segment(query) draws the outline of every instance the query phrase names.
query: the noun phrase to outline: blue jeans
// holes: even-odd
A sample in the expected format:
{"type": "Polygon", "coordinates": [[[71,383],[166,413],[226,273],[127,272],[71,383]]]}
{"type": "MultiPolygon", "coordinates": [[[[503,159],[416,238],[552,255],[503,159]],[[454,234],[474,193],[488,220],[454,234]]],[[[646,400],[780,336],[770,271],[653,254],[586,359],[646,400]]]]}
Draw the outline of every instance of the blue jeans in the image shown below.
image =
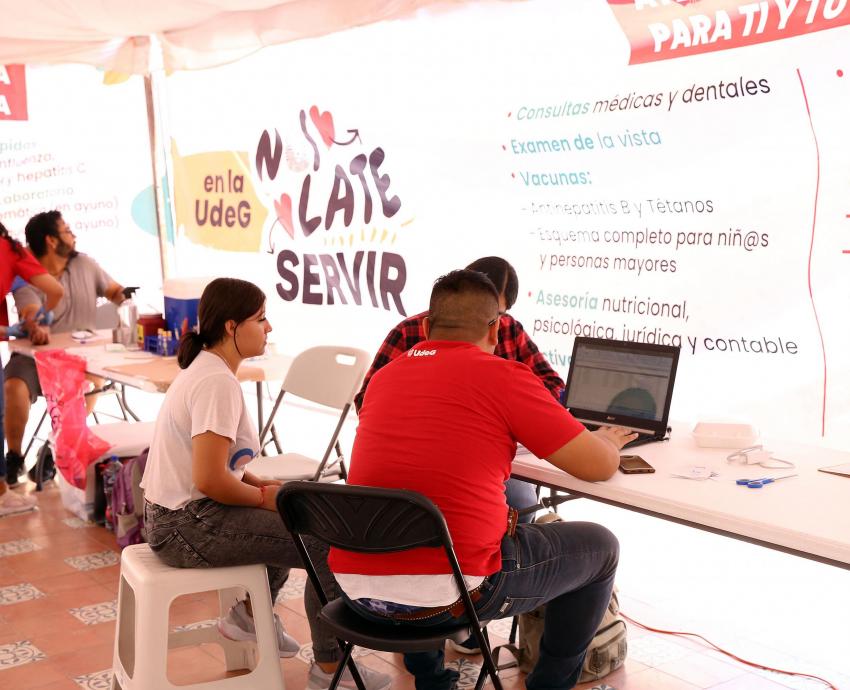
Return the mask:
{"type": "MultiPolygon", "coordinates": [[[[547,602],[544,630],[540,646],[540,659],[526,680],[527,690],[567,690],[577,683],[586,651],[606,611],[612,591],[620,547],[615,536],[603,526],[584,522],[556,522],[545,524],[520,524],[514,537],[504,536],[501,543],[502,565],[500,571],[488,577],[481,597],[475,605],[480,620],[503,618],[530,611],[547,602]]],[[[452,690],[458,673],[444,668],[444,652],[442,648],[436,651],[404,654],[406,670],[415,675],[416,690],[452,690]]],[[[411,625],[437,627],[456,620],[447,612],[423,621],[399,622],[377,615],[347,598],[349,605],[365,618],[391,625],[411,625]]]]}
{"type": "MultiPolygon", "coordinates": [[[[519,510],[535,505],[538,501],[535,485],[519,479],[510,478],[505,483],[506,503],[513,508],[519,510]]],[[[534,517],[533,512],[519,517],[519,523],[529,523],[533,521],[534,517]]]]}

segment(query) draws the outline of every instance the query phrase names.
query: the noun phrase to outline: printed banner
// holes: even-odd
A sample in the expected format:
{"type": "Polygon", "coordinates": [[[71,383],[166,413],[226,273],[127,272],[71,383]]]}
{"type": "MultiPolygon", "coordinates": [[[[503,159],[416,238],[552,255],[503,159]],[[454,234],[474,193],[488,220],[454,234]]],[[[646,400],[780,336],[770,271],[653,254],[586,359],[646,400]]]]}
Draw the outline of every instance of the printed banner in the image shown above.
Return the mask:
{"type": "Polygon", "coordinates": [[[257,252],[260,248],[261,237],[267,213],[255,194],[246,152],[207,152],[184,157],[179,154],[177,144],[172,141],[172,154],[175,194],[174,198],[178,229],[184,231],[189,239],[198,244],[228,251],[257,252]]]}
{"type": "MultiPolygon", "coordinates": [[[[723,50],[794,37],[850,24],[850,7],[847,0],[763,0],[747,2],[740,0],[607,0],[631,45],[630,65],[723,50]]],[[[727,91],[735,91],[737,87],[733,82],[727,86],[727,91]]]]}
{"type": "MultiPolygon", "coordinates": [[[[562,377],[568,372],[575,335],[679,345],[681,356],[671,415],[678,421],[740,420],[769,431],[847,444],[841,432],[850,422],[850,323],[846,318],[850,281],[850,206],[845,175],[850,146],[846,104],[850,101],[849,26],[713,53],[688,61],[630,65],[618,22],[603,0],[532,0],[522,4],[491,5],[386,26],[377,25],[274,48],[227,67],[169,76],[165,85],[170,121],[182,160],[210,160],[190,175],[178,164],[177,189],[192,189],[180,217],[204,216],[205,199],[220,219],[233,207],[236,226],[208,223],[200,233],[187,222],[175,241],[180,275],[232,275],[254,281],[266,292],[273,343],[290,354],[313,345],[341,342],[375,352],[389,329],[405,317],[426,310],[433,280],[482,256],[503,255],[518,269],[521,290],[511,311],[562,377]],[[242,200],[251,207],[250,229],[237,224],[242,200]],[[224,243],[241,232],[246,244],[228,250],[224,243]],[[264,224],[257,239],[254,220],[264,224]],[[223,90],[239,98],[219,99],[223,90]]],[[[667,5],[670,13],[722,8],[707,1],[667,5]]],[[[818,16],[830,17],[839,4],[818,1],[818,16]]]]}
{"type": "MultiPolygon", "coordinates": [[[[116,281],[127,286],[139,286],[139,305],[160,303],[161,279],[159,249],[143,84],[140,76],[112,86],[103,85],[103,74],[92,67],[72,65],[28,68],[26,72],[25,117],[18,121],[0,121],[0,220],[17,239],[24,240],[24,229],[30,217],[42,211],[59,210],[77,237],[77,249],[91,255],[116,281]]],[[[24,69],[8,72],[13,84],[23,83],[24,69]]],[[[3,74],[0,70],[0,94],[3,86],[3,74]]]]}
{"type": "MultiPolygon", "coordinates": [[[[414,219],[398,192],[400,188],[392,176],[392,156],[369,127],[351,120],[349,115],[306,104],[283,110],[285,117],[265,115],[255,131],[252,151],[218,151],[181,155],[176,144],[172,147],[176,209],[179,241],[208,249],[259,254],[262,263],[273,267],[275,300],[298,307],[328,307],[388,311],[398,319],[409,315],[404,301],[408,278],[407,263],[400,249],[414,219]]],[[[252,272],[249,277],[257,283],[269,279],[262,273],[252,272]]],[[[178,250],[178,256],[187,257],[193,252],[178,250]]]]}
{"type": "Polygon", "coordinates": [[[27,104],[26,73],[24,65],[0,65],[0,120],[27,120],[27,104]]]}
{"type": "MultiPolygon", "coordinates": [[[[299,110],[298,116],[283,124],[285,141],[278,129],[263,130],[257,146],[255,161],[257,175],[271,193],[276,219],[269,232],[268,251],[276,255],[278,272],[283,281],[276,288],[281,299],[314,305],[355,304],[371,303],[371,307],[394,311],[400,318],[406,315],[402,297],[407,273],[404,258],[392,248],[405,224],[401,198],[392,190],[386,151],[379,145],[365,146],[356,123],[346,122],[343,130],[332,114],[313,105],[299,110]]],[[[376,141],[371,132],[364,130],[368,140],[376,141]]]]}

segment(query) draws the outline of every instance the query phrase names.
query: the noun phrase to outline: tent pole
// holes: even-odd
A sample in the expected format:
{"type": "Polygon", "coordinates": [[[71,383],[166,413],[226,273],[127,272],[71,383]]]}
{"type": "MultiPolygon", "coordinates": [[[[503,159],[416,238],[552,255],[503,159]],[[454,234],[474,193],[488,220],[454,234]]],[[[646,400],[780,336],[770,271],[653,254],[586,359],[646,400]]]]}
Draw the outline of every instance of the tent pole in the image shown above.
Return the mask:
{"type": "Polygon", "coordinates": [[[156,110],[153,91],[152,76],[148,73],[144,78],[145,94],[153,183],[152,187],[154,196],[157,226],[157,233],[159,242],[161,273],[163,281],[168,277],[168,242],[163,193],[161,182],[164,176],[161,172],[161,165],[158,150],[159,133],[157,125],[156,110]]]}

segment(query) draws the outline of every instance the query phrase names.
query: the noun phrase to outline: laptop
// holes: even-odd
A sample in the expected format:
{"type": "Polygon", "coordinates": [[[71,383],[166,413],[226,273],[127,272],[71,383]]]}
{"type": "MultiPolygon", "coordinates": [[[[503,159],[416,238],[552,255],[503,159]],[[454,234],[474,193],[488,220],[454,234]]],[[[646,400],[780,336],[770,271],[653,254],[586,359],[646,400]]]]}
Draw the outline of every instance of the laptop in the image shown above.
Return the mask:
{"type": "Polygon", "coordinates": [[[621,426],[638,433],[638,437],[623,447],[629,447],[668,439],[668,420],[680,349],[676,346],[582,337],[576,337],[568,374],[564,404],[575,418],[591,430],[604,426],[621,426]]]}

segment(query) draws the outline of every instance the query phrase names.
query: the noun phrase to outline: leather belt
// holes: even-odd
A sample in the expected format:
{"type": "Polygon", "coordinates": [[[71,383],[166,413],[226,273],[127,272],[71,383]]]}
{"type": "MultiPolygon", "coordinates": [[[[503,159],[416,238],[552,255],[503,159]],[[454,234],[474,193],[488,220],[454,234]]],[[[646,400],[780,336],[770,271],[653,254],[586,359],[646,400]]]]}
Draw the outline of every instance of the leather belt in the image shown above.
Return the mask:
{"type": "Polygon", "coordinates": [[[517,510],[511,507],[508,507],[507,525],[506,530],[506,535],[513,537],[515,534],[519,518],[519,514],[517,510]]]}
{"type": "MultiPolygon", "coordinates": [[[[414,621],[423,620],[443,613],[448,612],[455,618],[461,617],[465,612],[465,607],[462,596],[451,604],[433,607],[421,608],[407,613],[379,614],[398,621],[414,621]]],[[[475,588],[468,592],[474,605],[482,596],[481,589],[487,581],[487,577],[485,580],[475,588]]]]}
{"type": "MultiPolygon", "coordinates": [[[[441,606],[421,608],[406,613],[378,614],[398,621],[414,621],[426,619],[449,611],[453,618],[458,618],[466,612],[463,600],[460,596],[456,601],[450,604],[441,606]]],[[[518,511],[512,507],[508,507],[506,530],[506,535],[513,537],[516,531],[519,515],[518,511]]],[[[481,589],[487,581],[486,577],[478,586],[468,592],[474,605],[482,596],[481,589]]]]}

